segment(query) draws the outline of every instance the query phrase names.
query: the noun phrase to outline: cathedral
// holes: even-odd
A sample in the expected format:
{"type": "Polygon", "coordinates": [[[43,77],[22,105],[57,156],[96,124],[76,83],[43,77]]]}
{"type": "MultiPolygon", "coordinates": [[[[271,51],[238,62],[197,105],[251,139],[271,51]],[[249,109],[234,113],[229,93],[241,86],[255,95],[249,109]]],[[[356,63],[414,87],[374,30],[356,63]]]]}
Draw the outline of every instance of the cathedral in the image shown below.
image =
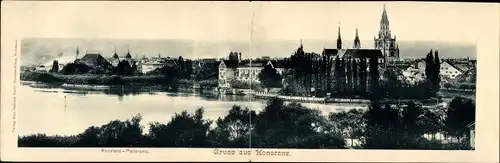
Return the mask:
{"type": "Polygon", "coordinates": [[[362,49],[357,27],[353,44],[352,48],[343,48],[341,34],[340,24],[339,23],[338,32],[337,45],[336,49],[324,49],[324,53],[328,53],[333,56],[338,56],[342,58],[346,58],[350,57],[357,58],[363,57],[364,58],[368,58],[372,56],[379,58],[379,64],[385,64],[388,62],[399,60],[399,47],[395,35],[393,39],[389,26],[389,22],[386,9],[384,4],[382,16],[380,23],[380,29],[378,34],[378,38],[374,37],[375,48],[371,49],[362,49]]]}

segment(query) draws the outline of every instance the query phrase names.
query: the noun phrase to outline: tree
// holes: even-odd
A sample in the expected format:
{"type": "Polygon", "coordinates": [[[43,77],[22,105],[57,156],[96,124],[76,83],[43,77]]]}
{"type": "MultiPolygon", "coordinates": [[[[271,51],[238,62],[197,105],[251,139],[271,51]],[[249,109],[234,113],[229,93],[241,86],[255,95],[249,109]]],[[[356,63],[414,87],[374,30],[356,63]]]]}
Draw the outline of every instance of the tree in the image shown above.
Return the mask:
{"type": "Polygon", "coordinates": [[[433,81],[434,73],[433,74],[434,70],[434,63],[432,53],[432,48],[431,50],[427,55],[425,60],[426,64],[425,71],[426,79],[429,81],[433,81]]]}
{"type": "Polygon", "coordinates": [[[451,136],[455,136],[459,138],[465,135],[470,132],[468,131],[467,125],[475,121],[475,104],[473,100],[462,97],[455,97],[449,104],[449,106],[446,112],[446,117],[445,122],[446,132],[451,136]]]}
{"type": "Polygon", "coordinates": [[[247,108],[243,109],[239,106],[234,105],[230,111],[228,115],[223,118],[219,118],[216,122],[217,126],[214,130],[211,130],[210,134],[213,139],[212,141],[214,145],[219,146],[226,147],[241,148],[248,147],[250,133],[251,127],[251,123],[249,122],[254,122],[257,116],[255,112],[247,108]]]}
{"type": "Polygon", "coordinates": [[[437,49],[434,53],[434,88],[437,92],[439,89],[439,85],[441,81],[440,74],[440,60],[437,49]]]}
{"type": "Polygon", "coordinates": [[[425,61],[426,62],[425,73],[429,87],[427,88],[431,94],[431,96],[434,96],[437,90],[435,89],[436,83],[436,65],[434,62],[434,58],[431,50],[427,55],[425,61]]]}
{"type": "Polygon", "coordinates": [[[50,72],[54,72],[55,73],[59,72],[59,64],[57,60],[54,60],[53,63],[52,68],[48,71],[50,72]]]}
{"type": "Polygon", "coordinates": [[[412,138],[416,138],[422,136],[425,132],[424,123],[423,119],[425,112],[423,108],[421,103],[411,101],[405,104],[407,105],[407,106],[403,108],[402,115],[402,124],[404,128],[403,129],[410,134],[407,135],[414,137],[412,138]]]}
{"type": "Polygon", "coordinates": [[[345,96],[347,91],[347,85],[346,78],[347,80],[346,71],[346,59],[342,58],[340,64],[340,82],[341,88],[340,90],[342,94],[342,96],[345,96]]]}
{"type": "Polygon", "coordinates": [[[400,112],[396,109],[387,104],[383,104],[376,102],[372,102],[368,109],[365,113],[364,117],[367,125],[365,133],[365,140],[363,145],[365,149],[395,149],[399,147],[399,139],[403,137],[398,130],[400,127],[401,122],[400,119],[400,112]]]}
{"type": "Polygon", "coordinates": [[[369,61],[370,62],[369,66],[370,74],[370,81],[371,97],[373,99],[378,99],[380,98],[379,87],[379,80],[380,76],[378,68],[378,61],[377,57],[371,57],[369,61]]]}
{"type": "Polygon", "coordinates": [[[333,66],[334,62],[334,59],[332,58],[332,54],[330,53],[323,52],[322,57],[322,62],[321,67],[320,65],[322,72],[321,70],[322,76],[321,74],[322,79],[320,79],[321,83],[322,83],[321,85],[325,86],[326,92],[331,93],[331,85],[332,81],[331,76],[331,70],[333,66]]]}
{"type": "Polygon", "coordinates": [[[365,58],[361,58],[359,65],[359,77],[360,81],[359,82],[360,88],[360,92],[364,95],[366,95],[367,89],[366,90],[367,82],[367,69],[366,60],[365,58]]]}
{"type": "Polygon", "coordinates": [[[285,104],[283,100],[276,98],[269,100],[264,110],[257,115],[257,119],[255,123],[255,127],[252,138],[252,142],[255,146],[263,148],[345,148],[345,142],[341,136],[338,133],[330,131],[327,126],[328,123],[326,118],[322,116],[318,110],[309,109],[297,103],[285,104]]]}
{"type": "Polygon", "coordinates": [[[354,93],[357,94],[359,93],[359,83],[358,85],[359,79],[358,68],[358,64],[356,60],[353,60],[352,65],[352,80],[354,93]]]}
{"type": "Polygon", "coordinates": [[[258,76],[258,77],[261,82],[262,86],[268,88],[278,88],[282,87],[282,79],[281,75],[277,72],[277,70],[270,65],[266,65],[261,71],[258,76]]]}
{"type": "Polygon", "coordinates": [[[208,136],[210,126],[211,122],[203,119],[204,108],[200,108],[195,111],[194,115],[186,112],[188,111],[184,111],[179,114],[176,114],[167,124],[153,123],[150,124],[149,135],[153,141],[152,143],[157,146],[180,147],[210,147],[210,140],[208,136]]]}
{"type": "Polygon", "coordinates": [[[184,61],[184,63],[185,71],[184,69],[185,75],[185,77],[191,79],[191,77],[193,73],[193,64],[192,60],[188,60],[190,59],[184,61]]]}
{"type": "Polygon", "coordinates": [[[131,67],[132,74],[137,74],[138,72],[138,68],[136,62],[137,61],[133,61],[133,63],[131,67]]]}
{"type": "Polygon", "coordinates": [[[382,92],[386,97],[393,98],[401,98],[408,97],[401,94],[401,92],[402,90],[406,88],[403,88],[403,83],[400,82],[397,77],[396,71],[392,68],[387,68],[384,72],[384,78],[386,79],[383,84],[381,84],[380,88],[381,94],[382,96],[382,92]]]}
{"type": "Polygon", "coordinates": [[[236,61],[237,63],[240,59],[241,53],[235,52],[230,52],[228,59],[231,61],[236,61]]]}
{"type": "Polygon", "coordinates": [[[352,68],[352,59],[350,56],[347,60],[346,67],[347,71],[346,69],[347,75],[346,73],[347,83],[347,92],[348,90],[351,94],[353,91],[353,85],[352,68]]]}
{"type": "Polygon", "coordinates": [[[84,64],[78,63],[69,63],[63,67],[62,73],[66,75],[67,74],[81,74],[88,73],[92,68],[84,64]]]}
{"type": "Polygon", "coordinates": [[[339,130],[345,137],[350,139],[351,141],[351,146],[354,145],[354,139],[358,139],[362,137],[366,126],[365,121],[363,117],[364,112],[360,109],[351,109],[353,110],[338,112],[333,112],[329,114],[329,120],[333,123],[335,128],[339,130]]]}
{"type": "Polygon", "coordinates": [[[218,70],[219,72],[218,66],[219,66],[218,62],[203,62],[205,63],[201,64],[201,67],[195,70],[193,70],[194,78],[196,80],[216,80],[218,76],[218,70]]]}
{"type": "Polygon", "coordinates": [[[93,126],[86,129],[83,133],[78,135],[79,139],[77,146],[85,146],[89,147],[94,146],[117,147],[128,147],[133,146],[146,145],[140,142],[144,142],[144,138],[142,134],[142,129],[143,127],[140,123],[142,119],[142,115],[136,115],[129,120],[123,121],[115,120],[108,123],[99,127],[95,127],[93,126]]]}
{"type": "Polygon", "coordinates": [[[118,63],[118,64],[114,69],[114,74],[125,76],[130,75],[133,73],[133,70],[130,64],[127,60],[123,60],[118,63]]]}
{"type": "Polygon", "coordinates": [[[335,74],[334,72],[335,78],[335,91],[337,91],[338,92],[341,88],[341,62],[339,56],[336,56],[335,61],[335,70],[334,68],[335,74]]]}

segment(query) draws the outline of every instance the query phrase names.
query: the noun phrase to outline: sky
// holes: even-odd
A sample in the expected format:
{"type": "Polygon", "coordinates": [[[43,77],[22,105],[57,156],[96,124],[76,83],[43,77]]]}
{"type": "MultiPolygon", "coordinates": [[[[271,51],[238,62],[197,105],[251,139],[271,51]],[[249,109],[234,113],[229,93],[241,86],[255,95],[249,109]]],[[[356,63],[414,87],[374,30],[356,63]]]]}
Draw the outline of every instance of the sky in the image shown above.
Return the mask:
{"type": "MultiPolygon", "coordinates": [[[[431,48],[451,48],[440,52],[450,51],[446,55],[460,57],[467,56],[474,57],[476,43],[484,27],[485,20],[479,18],[498,13],[486,4],[454,3],[436,2],[432,3],[416,2],[256,2],[135,2],[128,1],[96,2],[76,1],[72,2],[51,1],[42,3],[26,2],[18,7],[20,20],[24,38],[70,38],[74,41],[62,41],[64,45],[53,45],[60,48],[37,50],[38,46],[21,48],[26,49],[22,55],[42,55],[58,53],[62,51],[73,51],[75,44],[80,44],[84,48],[106,54],[112,52],[115,45],[122,54],[130,46],[135,53],[150,55],[161,53],[174,56],[183,55],[190,55],[194,57],[225,56],[230,50],[245,51],[249,56],[270,55],[282,56],[292,52],[302,38],[306,51],[320,52],[323,47],[335,47],[337,32],[340,25],[342,38],[347,46],[351,46],[357,26],[363,48],[373,48],[373,39],[379,30],[382,11],[385,5],[390,23],[390,29],[400,42],[400,50],[422,48],[416,51],[427,51],[431,48]],[[79,39],[107,42],[99,45],[88,45],[79,39]],[[214,50],[201,47],[210,45],[217,46],[214,50]],[[117,39],[129,39],[129,41],[108,41],[117,39]],[[453,47],[464,48],[468,50],[453,50],[453,47]],[[173,47],[168,50],[161,50],[166,47],[173,47]],[[164,43],[170,41],[170,46],[164,43]],[[272,49],[265,50],[266,46],[272,49]],[[151,41],[160,39],[164,41],[151,41]]],[[[25,46],[38,45],[45,47],[39,49],[48,49],[44,44],[59,44],[58,41],[47,40],[51,43],[39,43],[41,39],[25,46]]],[[[407,53],[410,58],[416,54],[407,53]]]]}

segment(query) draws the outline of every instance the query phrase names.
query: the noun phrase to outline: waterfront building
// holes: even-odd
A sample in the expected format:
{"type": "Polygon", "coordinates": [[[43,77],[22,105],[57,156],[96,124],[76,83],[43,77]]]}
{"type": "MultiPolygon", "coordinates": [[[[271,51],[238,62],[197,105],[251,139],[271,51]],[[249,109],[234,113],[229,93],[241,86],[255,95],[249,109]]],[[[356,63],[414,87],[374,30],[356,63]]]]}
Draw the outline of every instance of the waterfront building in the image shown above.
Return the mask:
{"type": "Polygon", "coordinates": [[[275,65],[269,60],[264,62],[260,61],[241,60],[241,53],[233,53],[232,51],[228,60],[222,60],[219,65],[219,71],[218,75],[219,83],[219,87],[226,88],[231,88],[231,82],[235,80],[247,83],[260,83],[258,76],[263,68],[268,65],[276,69],[279,74],[283,73],[284,69],[275,67],[275,65]]]}
{"type": "Polygon", "coordinates": [[[35,66],[35,71],[40,72],[49,72],[47,71],[51,68],[44,65],[40,65],[36,67],[35,66]]]}
{"type": "Polygon", "coordinates": [[[154,70],[158,68],[161,68],[164,64],[160,62],[152,60],[153,61],[148,61],[139,63],[138,70],[139,71],[143,73],[144,74],[145,74],[154,70]]]}
{"type": "Polygon", "coordinates": [[[100,54],[96,53],[87,53],[86,55],[79,59],[75,60],[76,63],[81,63],[93,68],[104,68],[106,69],[111,67],[112,65],[100,54]]]}

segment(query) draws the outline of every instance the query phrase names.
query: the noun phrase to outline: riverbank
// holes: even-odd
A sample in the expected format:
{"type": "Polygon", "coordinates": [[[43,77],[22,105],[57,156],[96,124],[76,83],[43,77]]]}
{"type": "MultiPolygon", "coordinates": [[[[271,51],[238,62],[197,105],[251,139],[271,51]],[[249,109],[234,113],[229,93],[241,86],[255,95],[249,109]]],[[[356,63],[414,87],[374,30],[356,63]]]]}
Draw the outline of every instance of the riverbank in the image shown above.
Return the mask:
{"type": "Polygon", "coordinates": [[[21,72],[21,81],[30,84],[35,87],[45,87],[49,88],[56,87],[61,87],[71,89],[96,90],[103,90],[117,87],[132,88],[136,87],[137,88],[149,87],[156,88],[167,88],[166,90],[172,91],[177,89],[192,90],[198,89],[207,90],[214,89],[217,85],[217,80],[205,80],[199,81],[184,79],[171,79],[165,76],[158,75],[136,76],[101,75],[86,74],[76,75],[66,75],[53,73],[37,72],[21,72]]]}
{"type": "MultiPolygon", "coordinates": [[[[357,99],[335,98],[313,97],[288,96],[285,96],[276,94],[272,94],[263,92],[258,92],[254,94],[253,94],[256,98],[265,99],[278,98],[287,101],[295,102],[316,103],[321,103],[325,104],[332,103],[349,103],[368,104],[372,102],[368,99],[357,99]]],[[[426,105],[435,105],[446,101],[448,99],[443,99],[434,98],[430,99],[419,100],[411,99],[388,99],[380,100],[379,102],[387,104],[398,104],[407,102],[412,101],[418,101],[426,105]]]]}

